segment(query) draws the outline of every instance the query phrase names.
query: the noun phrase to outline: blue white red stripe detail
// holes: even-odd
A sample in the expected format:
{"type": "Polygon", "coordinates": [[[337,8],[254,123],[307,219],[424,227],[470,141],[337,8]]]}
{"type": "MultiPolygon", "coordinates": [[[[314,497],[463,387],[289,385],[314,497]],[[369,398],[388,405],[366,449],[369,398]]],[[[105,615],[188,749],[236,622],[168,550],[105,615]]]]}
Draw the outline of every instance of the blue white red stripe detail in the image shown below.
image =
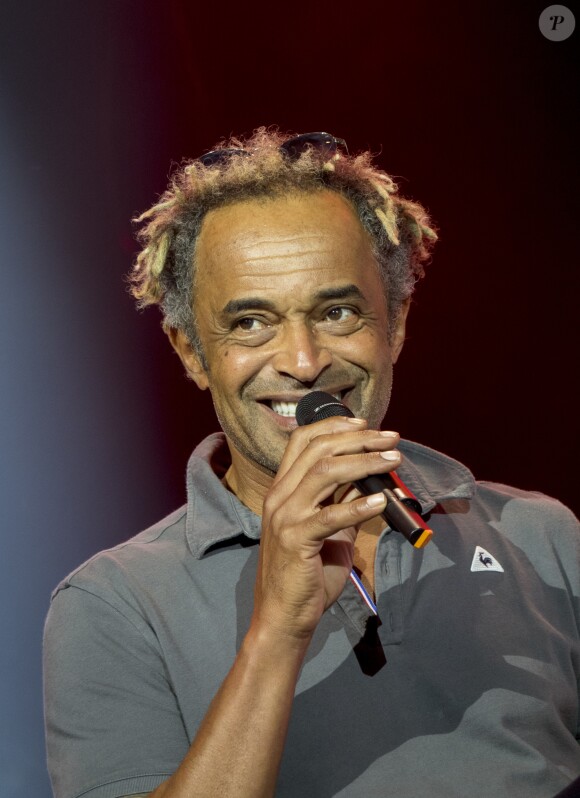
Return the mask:
{"type": "Polygon", "coordinates": [[[376,606],[372,598],[367,591],[362,582],[354,570],[351,570],[350,574],[350,578],[359,592],[365,602],[371,611],[374,615],[378,615],[378,611],[376,606]]]}

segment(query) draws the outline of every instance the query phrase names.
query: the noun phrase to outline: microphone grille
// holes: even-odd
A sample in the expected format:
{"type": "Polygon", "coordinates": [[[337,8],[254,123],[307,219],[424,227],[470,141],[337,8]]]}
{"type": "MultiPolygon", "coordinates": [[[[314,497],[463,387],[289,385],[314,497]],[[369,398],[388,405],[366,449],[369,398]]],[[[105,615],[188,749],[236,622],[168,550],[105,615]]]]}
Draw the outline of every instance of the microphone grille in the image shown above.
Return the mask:
{"type": "Polygon", "coordinates": [[[299,400],[296,410],[296,418],[298,425],[302,426],[319,421],[323,419],[335,416],[353,417],[353,413],[343,404],[332,395],[321,391],[315,391],[305,395],[299,400]]]}

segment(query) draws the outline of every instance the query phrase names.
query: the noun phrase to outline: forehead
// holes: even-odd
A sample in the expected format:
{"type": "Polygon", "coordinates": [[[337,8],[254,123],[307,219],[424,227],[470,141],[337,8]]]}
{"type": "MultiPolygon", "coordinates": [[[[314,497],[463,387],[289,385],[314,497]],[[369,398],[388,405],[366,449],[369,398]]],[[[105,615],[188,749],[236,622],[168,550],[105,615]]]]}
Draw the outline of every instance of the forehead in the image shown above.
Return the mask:
{"type": "Polygon", "coordinates": [[[240,202],[211,211],[205,217],[196,247],[196,279],[198,286],[209,281],[214,291],[219,286],[225,290],[259,279],[264,281],[285,279],[315,273],[322,279],[362,279],[367,272],[376,279],[377,272],[369,235],[364,229],[350,203],[340,195],[329,191],[240,202]]]}

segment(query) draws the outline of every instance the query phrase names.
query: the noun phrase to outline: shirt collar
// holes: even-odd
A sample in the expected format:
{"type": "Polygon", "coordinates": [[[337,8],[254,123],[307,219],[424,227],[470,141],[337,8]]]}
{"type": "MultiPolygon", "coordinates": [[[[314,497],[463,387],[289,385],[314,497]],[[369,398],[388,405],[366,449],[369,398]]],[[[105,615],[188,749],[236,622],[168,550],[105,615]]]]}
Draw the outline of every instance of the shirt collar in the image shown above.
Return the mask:
{"type": "Polygon", "coordinates": [[[407,487],[415,494],[421,505],[423,514],[431,511],[437,504],[453,499],[471,499],[475,492],[475,478],[467,467],[450,457],[421,444],[402,439],[398,447],[403,456],[403,460],[397,472],[407,487]]]}
{"type": "MultiPolygon", "coordinates": [[[[252,540],[260,539],[261,519],[241,502],[235,495],[225,488],[221,481],[230,463],[230,456],[224,433],[220,432],[208,436],[196,448],[188,461],[186,481],[187,493],[186,533],[190,550],[199,560],[211,546],[243,534],[252,540]]],[[[401,441],[399,448],[403,456],[403,462],[397,471],[403,481],[417,497],[425,514],[443,500],[472,498],[475,488],[475,480],[470,471],[459,462],[423,445],[408,441],[401,441]]]]}
{"type": "Polygon", "coordinates": [[[213,545],[243,534],[252,539],[260,539],[261,520],[222,484],[221,480],[230,464],[230,456],[225,436],[222,432],[209,435],[195,448],[188,462],[186,478],[187,494],[186,534],[191,552],[198,560],[213,545]]]}

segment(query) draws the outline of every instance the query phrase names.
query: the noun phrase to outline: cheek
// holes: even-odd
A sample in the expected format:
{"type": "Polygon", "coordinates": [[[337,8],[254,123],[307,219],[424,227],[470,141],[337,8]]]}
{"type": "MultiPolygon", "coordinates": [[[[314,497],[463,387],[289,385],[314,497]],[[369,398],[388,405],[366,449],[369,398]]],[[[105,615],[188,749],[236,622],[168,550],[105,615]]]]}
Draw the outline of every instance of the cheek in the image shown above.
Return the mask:
{"type": "Polygon", "coordinates": [[[370,330],[366,330],[350,338],[346,338],[333,348],[336,354],[350,360],[354,363],[359,365],[369,371],[376,371],[380,369],[390,362],[390,351],[387,342],[375,332],[370,330]]]}
{"type": "Polygon", "coordinates": [[[218,368],[213,370],[212,381],[215,386],[220,385],[224,393],[236,393],[261,370],[267,361],[267,357],[261,356],[254,350],[231,347],[223,350],[217,355],[218,368]]]}

